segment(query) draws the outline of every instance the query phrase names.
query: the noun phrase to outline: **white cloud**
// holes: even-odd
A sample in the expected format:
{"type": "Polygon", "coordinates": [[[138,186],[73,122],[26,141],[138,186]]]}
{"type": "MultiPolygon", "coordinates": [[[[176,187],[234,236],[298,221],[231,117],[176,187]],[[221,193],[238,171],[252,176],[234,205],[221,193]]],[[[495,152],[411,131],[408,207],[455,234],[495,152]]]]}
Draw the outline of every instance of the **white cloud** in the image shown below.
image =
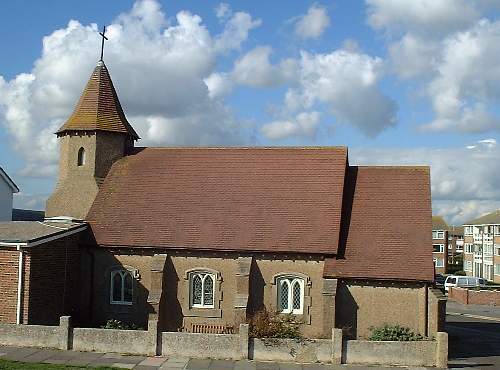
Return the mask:
{"type": "Polygon", "coordinates": [[[493,5],[487,1],[445,0],[417,0],[408,2],[403,0],[367,0],[369,22],[374,28],[388,31],[390,64],[400,78],[415,80],[422,96],[428,97],[435,115],[429,122],[422,124],[421,130],[430,132],[445,131],[476,133],[500,129],[500,118],[496,106],[500,100],[500,21],[492,21],[483,17],[481,13],[493,5]],[[396,40],[391,39],[396,35],[396,40]]]}
{"type": "MultiPolygon", "coordinates": [[[[245,143],[253,142],[254,136],[252,129],[236,122],[231,112],[216,99],[209,81],[217,63],[217,53],[237,48],[244,42],[250,29],[261,23],[245,13],[239,12],[229,19],[222,34],[213,37],[203,24],[199,16],[183,11],[177,14],[175,24],[168,24],[158,2],[150,0],[136,2],[131,10],[118,16],[107,28],[108,41],[105,47],[105,59],[126,114],[143,139],[142,143],[190,145],[205,144],[209,145],[245,143]]],[[[99,56],[99,39],[97,25],[83,25],[77,21],[71,20],[66,27],[55,31],[43,39],[43,51],[30,72],[21,74],[8,81],[0,76],[0,122],[12,139],[11,144],[27,161],[24,173],[53,175],[58,156],[56,136],[52,135],[71,113],[99,56]]]]}
{"type": "Polygon", "coordinates": [[[260,46],[253,49],[236,61],[232,73],[232,77],[235,82],[239,84],[254,87],[269,87],[278,85],[294,78],[296,73],[296,62],[291,59],[284,60],[278,65],[272,65],[269,60],[272,50],[269,46],[260,46]]]}
{"type": "Polygon", "coordinates": [[[399,31],[412,31],[416,33],[431,35],[440,36],[462,29],[472,24],[480,18],[480,12],[474,7],[474,1],[462,0],[366,0],[368,7],[368,20],[371,26],[378,29],[384,29],[390,32],[399,31]]]}
{"type": "Polygon", "coordinates": [[[429,85],[428,90],[436,116],[434,120],[422,128],[433,131],[454,130],[468,132],[481,132],[493,129],[500,129],[500,118],[492,112],[495,103],[500,102],[500,21],[492,22],[482,19],[477,25],[466,31],[457,33],[445,40],[439,65],[437,69],[437,75],[429,85]]]}
{"type": "Polygon", "coordinates": [[[500,150],[494,139],[486,139],[477,142],[465,148],[443,149],[418,148],[412,149],[350,149],[350,164],[359,164],[392,165],[396,164],[409,165],[431,165],[431,184],[434,212],[446,216],[451,223],[459,224],[484,213],[493,211],[500,207],[500,173],[491,170],[490,164],[495,163],[500,156],[500,150]]]}
{"type": "Polygon", "coordinates": [[[319,103],[325,103],[334,115],[342,122],[348,123],[356,127],[369,136],[375,136],[386,128],[394,125],[396,121],[396,104],[379,90],[378,84],[383,75],[383,61],[379,58],[360,53],[340,49],[328,54],[310,54],[302,51],[299,66],[299,74],[298,87],[290,89],[287,93],[285,100],[289,110],[308,109],[319,103]]]}
{"type": "Polygon", "coordinates": [[[316,38],[320,37],[323,33],[330,25],[330,19],[328,15],[325,7],[319,6],[318,4],[314,4],[308,9],[307,14],[299,17],[296,21],[294,31],[297,36],[303,39],[316,38]]]}
{"type": "Polygon", "coordinates": [[[239,49],[241,44],[248,38],[248,35],[251,30],[261,25],[262,21],[260,19],[254,20],[252,18],[248,13],[242,12],[237,12],[227,21],[224,31],[215,38],[215,50],[218,52],[226,52],[235,49],[239,49]]]}
{"type": "Polygon", "coordinates": [[[288,120],[279,120],[268,123],[262,126],[261,131],[266,138],[273,140],[279,140],[294,137],[306,137],[312,139],[315,137],[318,124],[320,120],[320,113],[315,111],[311,112],[303,112],[298,114],[295,118],[288,120]]]}
{"type": "Polygon", "coordinates": [[[230,5],[226,3],[219,3],[214,10],[217,17],[217,18],[222,19],[224,19],[232,13],[232,11],[230,5]]]}

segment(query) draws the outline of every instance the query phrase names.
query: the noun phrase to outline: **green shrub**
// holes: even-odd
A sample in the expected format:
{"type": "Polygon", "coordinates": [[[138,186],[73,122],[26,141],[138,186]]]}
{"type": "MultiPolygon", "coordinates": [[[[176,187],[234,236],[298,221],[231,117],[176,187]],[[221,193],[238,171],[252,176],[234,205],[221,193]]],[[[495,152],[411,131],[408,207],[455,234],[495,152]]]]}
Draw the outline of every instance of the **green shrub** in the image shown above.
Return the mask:
{"type": "Polygon", "coordinates": [[[465,271],[461,270],[457,270],[459,271],[454,272],[454,275],[461,276],[466,276],[466,275],[465,271]]]}
{"type": "Polygon", "coordinates": [[[411,329],[397,325],[391,325],[385,324],[381,327],[370,327],[371,333],[369,340],[374,341],[414,341],[425,340],[426,338],[419,334],[414,333],[411,329]]]}
{"type": "Polygon", "coordinates": [[[252,316],[249,321],[249,333],[250,337],[259,338],[285,338],[302,339],[302,335],[299,329],[300,323],[296,322],[294,317],[289,314],[271,314],[266,310],[261,310],[252,316]]]}
{"type": "Polygon", "coordinates": [[[131,330],[139,330],[143,329],[133,323],[129,325],[118,320],[114,319],[109,319],[106,323],[106,324],[101,326],[101,328],[106,329],[131,330]]]}

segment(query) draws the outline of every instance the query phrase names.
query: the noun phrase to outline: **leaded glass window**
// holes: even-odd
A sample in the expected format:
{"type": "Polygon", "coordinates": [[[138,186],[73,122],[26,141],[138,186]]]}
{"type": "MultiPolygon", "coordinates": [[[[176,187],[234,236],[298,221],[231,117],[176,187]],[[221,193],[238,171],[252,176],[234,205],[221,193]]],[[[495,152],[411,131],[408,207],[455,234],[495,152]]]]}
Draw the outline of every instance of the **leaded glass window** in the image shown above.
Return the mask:
{"type": "Polygon", "coordinates": [[[202,272],[196,272],[191,274],[190,279],[190,285],[191,307],[202,308],[214,308],[214,280],[215,278],[213,274],[202,272]]]}
{"type": "Polygon", "coordinates": [[[304,279],[293,277],[286,277],[282,277],[278,279],[278,310],[282,313],[303,314],[304,279]]]}
{"type": "Polygon", "coordinates": [[[127,270],[116,270],[111,272],[110,296],[111,300],[111,304],[118,304],[131,305],[133,301],[133,278],[131,273],[127,270]]]}

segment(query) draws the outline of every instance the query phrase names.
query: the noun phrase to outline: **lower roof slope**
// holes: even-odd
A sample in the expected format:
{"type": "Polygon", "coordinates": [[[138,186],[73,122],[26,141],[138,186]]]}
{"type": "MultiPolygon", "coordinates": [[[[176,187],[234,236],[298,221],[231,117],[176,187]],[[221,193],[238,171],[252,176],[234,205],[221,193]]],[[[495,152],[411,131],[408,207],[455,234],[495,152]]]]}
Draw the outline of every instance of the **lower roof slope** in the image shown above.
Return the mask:
{"type": "Polygon", "coordinates": [[[487,214],[473,220],[464,223],[464,225],[500,225],[500,209],[495,211],[487,214]]]}
{"type": "Polygon", "coordinates": [[[108,246],[182,248],[234,251],[250,251],[336,254],[338,244],[345,171],[347,163],[347,149],[338,148],[146,148],[115,163],[103,184],[87,217],[99,245],[108,246]]]}
{"type": "Polygon", "coordinates": [[[338,258],[328,258],[325,262],[324,275],[330,277],[370,279],[433,281],[434,275],[431,234],[432,226],[430,180],[428,167],[349,167],[344,195],[344,205],[338,258]]]}

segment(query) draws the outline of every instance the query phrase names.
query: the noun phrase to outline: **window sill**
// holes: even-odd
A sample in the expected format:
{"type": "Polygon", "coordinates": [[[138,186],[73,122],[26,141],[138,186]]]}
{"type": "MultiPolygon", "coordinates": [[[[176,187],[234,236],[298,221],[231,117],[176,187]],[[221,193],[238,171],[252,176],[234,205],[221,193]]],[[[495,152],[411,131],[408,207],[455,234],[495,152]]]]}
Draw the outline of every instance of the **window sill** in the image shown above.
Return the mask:
{"type": "Polygon", "coordinates": [[[194,308],[189,308],[184,314],[184,316],[189,317],[195,317],[214,318],[221,318],[222,316],[222,311],[221,309],[211,308],[200,308],[192,307],[194,308]]]}

